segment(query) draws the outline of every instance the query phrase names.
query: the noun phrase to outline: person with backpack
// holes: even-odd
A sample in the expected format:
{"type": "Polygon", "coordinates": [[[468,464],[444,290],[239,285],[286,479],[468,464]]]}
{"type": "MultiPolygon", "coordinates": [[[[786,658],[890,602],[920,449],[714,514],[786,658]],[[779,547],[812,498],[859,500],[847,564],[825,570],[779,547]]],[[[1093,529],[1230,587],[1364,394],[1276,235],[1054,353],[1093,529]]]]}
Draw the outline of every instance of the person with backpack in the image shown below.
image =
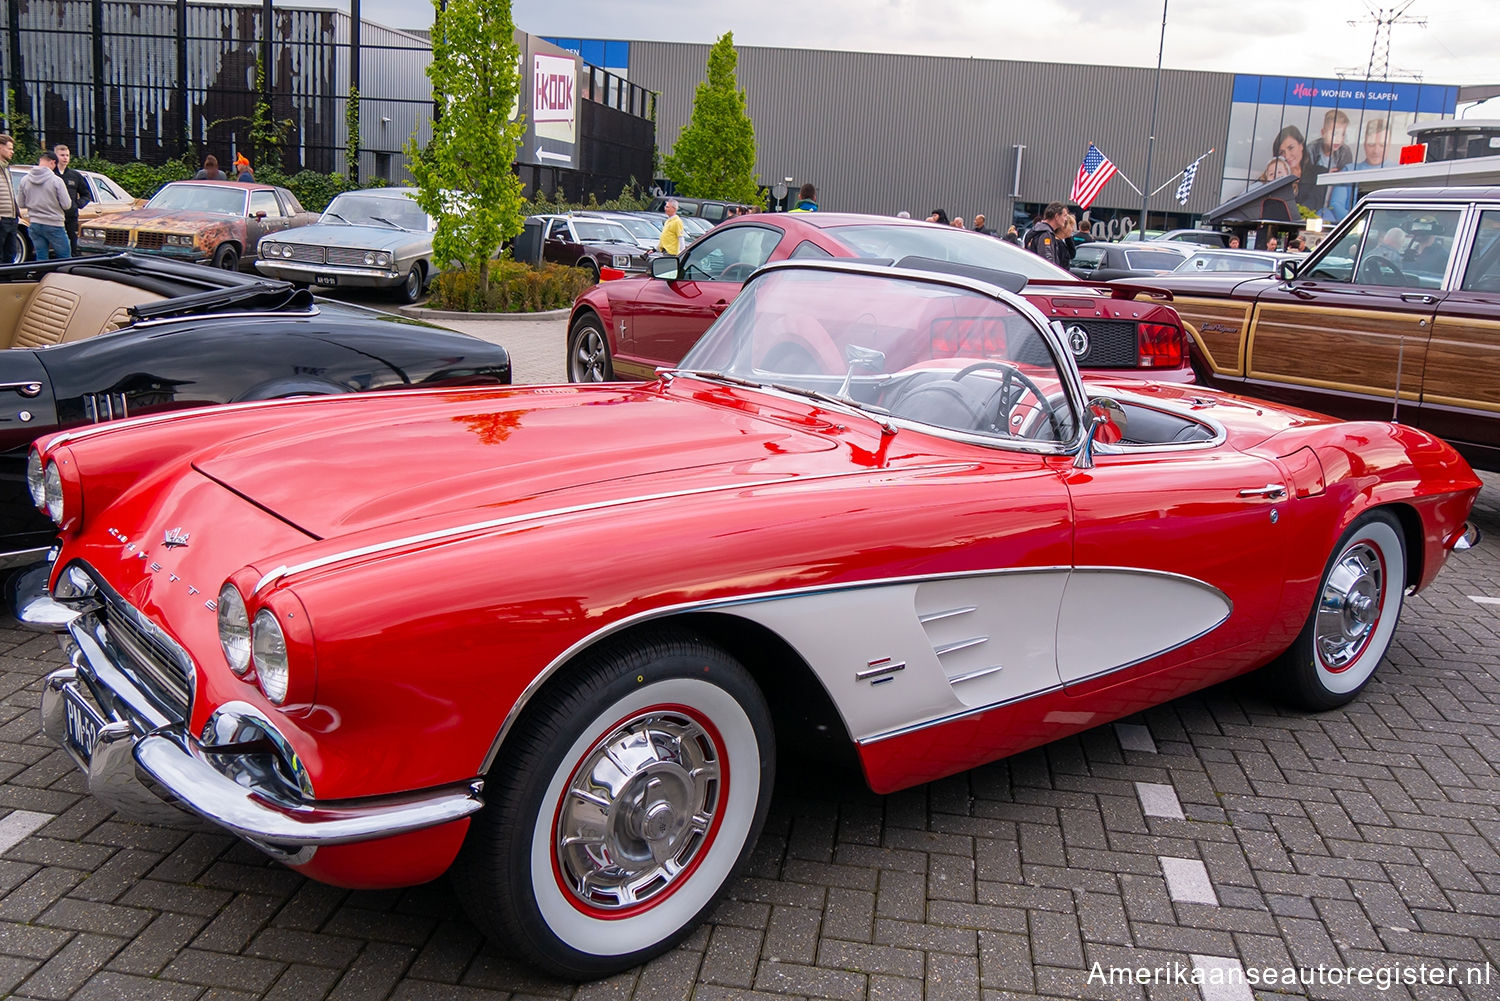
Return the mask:
{"type": "Polygon", "coordinates": [[[1066,204],[1055,201],[1046,206],[1041,220],[1029,230],[1023,243],[1024,248],[1056,266],[1065,268],[1058,230],[1062,225],[1067,212],[1066,204]]]}

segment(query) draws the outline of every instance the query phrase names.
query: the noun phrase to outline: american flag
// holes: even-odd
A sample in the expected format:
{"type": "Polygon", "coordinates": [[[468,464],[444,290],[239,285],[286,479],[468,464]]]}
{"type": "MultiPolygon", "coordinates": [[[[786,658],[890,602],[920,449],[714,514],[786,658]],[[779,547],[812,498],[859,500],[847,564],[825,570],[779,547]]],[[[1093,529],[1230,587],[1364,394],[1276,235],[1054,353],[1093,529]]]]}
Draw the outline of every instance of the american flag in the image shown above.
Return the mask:
{"type": "Polygon", "coordinates": [[[1116,172],[1117,167],[1091,142],[1082,163],[1079,168],[1069,199],[1083,210],[1087,210],[1105,185],[1116,172]]]}
{"type": "Polygon", "coordinates": [[[1185,205],[1188,201],[1198,166],[1204,157],[1200,157],[1184,169],[1182,180],[1177,188],[1175,196],[1179,204],[1185,205]]]}

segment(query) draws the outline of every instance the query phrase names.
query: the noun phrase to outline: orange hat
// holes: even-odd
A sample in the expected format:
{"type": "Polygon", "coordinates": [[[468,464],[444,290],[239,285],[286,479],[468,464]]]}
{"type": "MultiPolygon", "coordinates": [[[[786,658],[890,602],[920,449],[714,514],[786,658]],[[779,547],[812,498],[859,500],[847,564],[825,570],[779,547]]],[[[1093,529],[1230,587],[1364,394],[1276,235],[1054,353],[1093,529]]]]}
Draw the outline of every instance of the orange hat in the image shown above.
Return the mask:
{"type": "Polygon", "coordinates": [[[250,160],[242,153],[237,154],[234,162],[236,166],[244,165],[245,166],[249,166],[250,160]]]}

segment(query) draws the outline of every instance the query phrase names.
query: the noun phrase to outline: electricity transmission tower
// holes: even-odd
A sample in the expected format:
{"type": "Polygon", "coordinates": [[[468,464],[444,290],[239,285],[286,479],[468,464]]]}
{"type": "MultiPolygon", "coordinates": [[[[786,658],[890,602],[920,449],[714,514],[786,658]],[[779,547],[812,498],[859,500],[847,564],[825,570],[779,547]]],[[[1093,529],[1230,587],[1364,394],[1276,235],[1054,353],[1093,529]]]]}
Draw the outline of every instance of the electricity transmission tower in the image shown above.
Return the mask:
{"type": "MultiPolygon", "coordinates": [[[[1426,28],[1427,18],[1406,15],[1405,11],[1412,6],[1415,0],[1407,0],[1387,6],[1377,6],[1366,0],[1365,4],[1369,13],[1366,17],[1348,21],[1350,26],[1375,23],[1375,32],[1366,74],[1368,80],[1390,80],[1390,61],[1391,27],[1397,24],[1411,24],[1426,28]]],[[[1398,71],[1398,75],[1409,76],[1414,74],[1398,71]]]]}

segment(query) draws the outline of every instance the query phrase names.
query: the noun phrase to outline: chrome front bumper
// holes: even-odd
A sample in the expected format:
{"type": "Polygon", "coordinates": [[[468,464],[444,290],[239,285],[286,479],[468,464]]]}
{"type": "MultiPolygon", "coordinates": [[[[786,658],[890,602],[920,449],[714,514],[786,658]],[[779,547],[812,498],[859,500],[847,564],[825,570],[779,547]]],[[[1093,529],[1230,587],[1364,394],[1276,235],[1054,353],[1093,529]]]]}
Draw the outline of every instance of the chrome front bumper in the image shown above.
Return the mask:
{"type": "Polygon", "coordinates": [[[260,272],[274,278],[317,285],[317,278],[321,276],[336,276],[338,287],[387,287],[397,285],[405,279],[406,272],[390,268],[314,264],[283,259],[279,260],[260,258],[255,261],[255,267],[260,272]]]}
{"type": "Polygon", "coordinates": [[[482,808],[479,781],[407,794],[342,801],[319,801],[306,795],[285,777],[286,744],[265,717],[241,702],[222,707],[209,723],[202,742],[188,732],[185,723],[170,716],[101,639],[94,613],[73,611],[65,623],[58,620],[69,607],[33,590],[16,595],[17,617],[36,624],[45,619],[56,631],[71,665],[46,677],[40,716],[44,733],[68,752],[83,771],[90,793],[112,806],[143,820],[166,822],[181,820],[183,811],[196,814],[280,858],[305,862],[312,848],[392,837],[461,819],[482,808]]]}

